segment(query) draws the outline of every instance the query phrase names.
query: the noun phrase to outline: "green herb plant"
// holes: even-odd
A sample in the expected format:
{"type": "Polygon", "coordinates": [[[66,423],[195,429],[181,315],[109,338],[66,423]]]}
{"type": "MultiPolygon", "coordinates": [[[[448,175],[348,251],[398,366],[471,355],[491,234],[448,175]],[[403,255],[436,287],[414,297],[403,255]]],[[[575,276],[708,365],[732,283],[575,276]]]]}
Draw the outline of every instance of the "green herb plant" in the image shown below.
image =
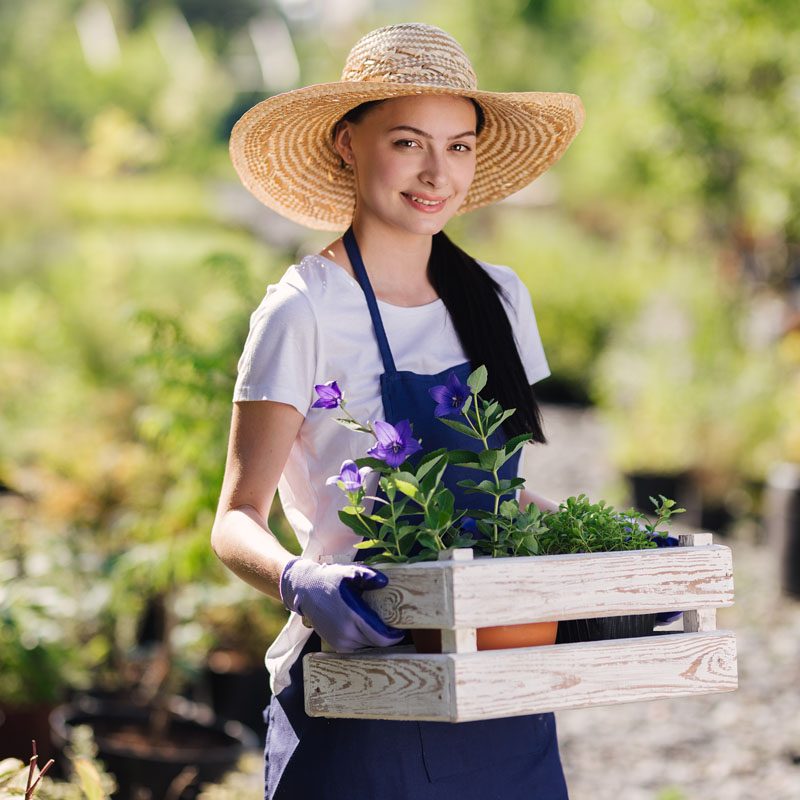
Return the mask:
{"type": "MultiPolygon", "coordinates": [[[[497,401],[480,396],[487,382],[487,371],[483,365],[472,372],[467,381],[470,393],[464,399],[456,419],[439,418],[440,422],[478,441],[481,446],[475,450],[449,450],[442,448],[423,456],[415,466],[409,459],[394,467],[379,458],[363,457],[354,462],[361,471],[332,477],[348,497],[348,503],[339,513],[340,520],[364,539],[354,546],[358,549],[377,549],[363,560],[366,564],[436,560],[442,550],[470,546],[483,556],[500,557],[655,548],[655,535],[667,536],[666,530],[656,530],[685,509],[675,509],[675,501],[660,495],[660,502],[651,497],[657,518],[652,524],[644,514],[632,508],[621,514],[604,501],[592,504],[584,494],[566,499],[556,512],[543,511],[532,503],[521,509],[518,500],[507,495],[525,486],[525,478],[500,478],[499,470],[533,435],[522,433],[493,448],[489,444],[490,437],[516,409],[504,410],[497,401]],[[483,480],[466,479],[457,482],[469,494],[489,495],[490,509],[454,510],[454,494],[441,483],[449,464],[485,473],[483,480]],[[373,470],[379,473],[378,485],[383,496],[368,495],[364,476],[373,470]],[[372,511],[368,511],[364,500],[373,500],[372,511]]],[[[351,429],[376,435],[373,425],[360,423],[347,412],[345,397],[338,396],[335,403],[347,416],[336,421],[351,429]]]]}

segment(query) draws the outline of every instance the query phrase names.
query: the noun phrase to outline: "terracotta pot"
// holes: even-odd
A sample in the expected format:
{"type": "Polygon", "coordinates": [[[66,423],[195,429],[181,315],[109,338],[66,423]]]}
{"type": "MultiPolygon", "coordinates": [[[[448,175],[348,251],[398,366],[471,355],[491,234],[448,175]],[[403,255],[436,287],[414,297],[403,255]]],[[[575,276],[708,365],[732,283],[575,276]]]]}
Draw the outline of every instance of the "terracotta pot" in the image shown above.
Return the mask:
{"type": "MultiPolygon", "coordinates": [[[[528,647],[543,645],[551,645],[555,643],[558,627],[557,621],[483,627],[477,629],[477,647],[478,651],[528,647]]],[[[441,634],[439,629],[411,629],[411,636],[418,653],[441,653],[441,634]]]]}

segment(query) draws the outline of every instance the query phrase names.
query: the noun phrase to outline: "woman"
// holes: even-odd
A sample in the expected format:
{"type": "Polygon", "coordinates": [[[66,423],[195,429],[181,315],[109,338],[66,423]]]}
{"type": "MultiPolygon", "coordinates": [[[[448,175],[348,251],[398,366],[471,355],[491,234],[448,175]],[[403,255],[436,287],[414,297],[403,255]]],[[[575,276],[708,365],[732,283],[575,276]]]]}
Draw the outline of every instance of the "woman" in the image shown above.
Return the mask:
{"type": "MultiPolygon", "coordinates": [[[[264,714],[268,725],[265,753],[265,798],[401,800],[450,797],[558,800],[567,796],[552,713],[457,724],[424,722],[308,718],[303,711],[302,655],[321,648],[320,636],[341,651],[402,643],[404,632],[387,627],[360,599],[360,590],[385,585],[386,575],[362,564],[320,564],[320,556],[334,554],[356,560],[358,537],[337,519],[344,496],[325,478],[338,473],[343,461],[360,457],[373,442],[368,435],[339,426],[316,403],[314,388],[335,379],[347,393],[348,409],[357,419],[409,419],[428,450],[453,445],[460,435],[443,425],[428,427],[434,406],[428,391],[453,371],[464,378],[473,366],[486,364],[490,378],[485,393],[517,411],[498,436],[530,431],[535,441],[545,442],[531,385],[549,373],[527,290],[511,268],[474,261],[441,232],[449,218],[505,197],[530,182],[561,156],[584,122],[580,99],[570,94],[481,92],[464,51],[447,33],[433,26],[411,23],[380,28],[363,37],[350,53],[340,81],[303,88],[262,101],[239,120],[231,135],[232,160],[245,185],[265,204],[289,218],[316,229],[347,231],[322,250],[291,266],[254,311],[236,382],[228,458],[211,545],[229,569],[260,591],[282,601],[293,614],[265,656],[274,696],[264,714]],[[303,551],[296,558],[278,543],[265,522],[276,490],[303,551]]],[[[552,510],[558,504],[528,491],[520,499],[552,510]]],[[[457,505],[465,497],[454,486],[457,505]]]]}

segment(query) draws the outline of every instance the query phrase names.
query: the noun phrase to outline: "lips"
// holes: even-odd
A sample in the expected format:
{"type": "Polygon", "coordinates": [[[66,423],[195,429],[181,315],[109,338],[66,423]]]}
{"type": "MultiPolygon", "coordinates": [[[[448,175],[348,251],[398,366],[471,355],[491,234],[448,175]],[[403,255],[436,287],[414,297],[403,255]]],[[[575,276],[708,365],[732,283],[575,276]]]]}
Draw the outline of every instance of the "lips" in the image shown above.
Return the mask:
{"type": "Polygon", "coordinates": [[[407,203],[414,208],[425,213],[435,213],[441,210],[447,202],[447,198],[436,198],[431,196],[419,195],[413,195],[409,193],[401,193],[407,203]]]}

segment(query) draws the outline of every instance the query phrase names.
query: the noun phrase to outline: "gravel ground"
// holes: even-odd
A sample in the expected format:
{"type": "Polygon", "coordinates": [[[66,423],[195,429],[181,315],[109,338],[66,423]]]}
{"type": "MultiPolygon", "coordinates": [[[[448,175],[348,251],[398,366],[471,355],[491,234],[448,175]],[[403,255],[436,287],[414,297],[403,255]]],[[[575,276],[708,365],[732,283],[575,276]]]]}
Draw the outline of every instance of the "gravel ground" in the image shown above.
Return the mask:
{"type": "MultiPolygon", "coordinates": [[[[800,603],[780,595],[775,558],[766,546],[752,544],[761,539],[753,526],[742,524],[721,542],[733,547],[736,605],[717,611],[717,627],[736,631],[740,688],[734,692],[557,712],[557,722],[562,758],[572,800],[792,800],[800,800],[800,603]]],[[[595,500],[605,497],[620,508],[627,502],[624,487],[606,459],[608,436],[592,411],[545,405],[543,412],[550,445],[537,448],[525,465],[529,486],[556,500],[583,491],[595,500]]]]}

